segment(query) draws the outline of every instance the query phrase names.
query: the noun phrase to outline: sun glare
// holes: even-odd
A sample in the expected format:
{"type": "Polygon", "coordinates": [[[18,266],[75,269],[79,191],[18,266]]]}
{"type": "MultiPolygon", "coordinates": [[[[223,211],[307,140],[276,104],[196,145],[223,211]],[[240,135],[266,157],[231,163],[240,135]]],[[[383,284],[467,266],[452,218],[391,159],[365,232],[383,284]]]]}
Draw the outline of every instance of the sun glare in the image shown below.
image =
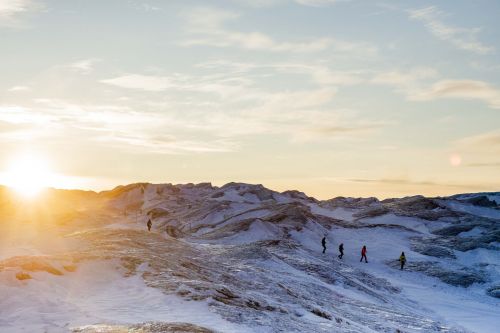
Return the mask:
{"type": "Polygon", "coordinates": [[[51,175],[48,162],[45,158],[34,154],[25,154],[23,155],[17,156],[11,160],[3,177],[3,182],[9,187],[23,197],[32,198],[38,195],[45,187],[49,186],[51,175]]]}

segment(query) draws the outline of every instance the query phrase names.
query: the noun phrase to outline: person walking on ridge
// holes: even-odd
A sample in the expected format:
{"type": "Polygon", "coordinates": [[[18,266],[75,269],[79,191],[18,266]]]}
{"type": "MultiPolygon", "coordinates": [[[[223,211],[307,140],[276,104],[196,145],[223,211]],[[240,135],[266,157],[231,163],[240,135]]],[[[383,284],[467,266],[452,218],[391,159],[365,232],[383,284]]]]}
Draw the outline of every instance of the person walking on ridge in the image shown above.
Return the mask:
{"type": "Polygon", "coordinates": [[[365,259],[365,263],[368,263],[366,255],[367,252],[366,245],[364,245],[361,251],[361,256],[360,263],[363,259],[363,258],[365,259]]]}
{"type": "Polygon", "coordinates": [[[401,269],[402,271],[406,262],[406,258],[404,252],[401,253],[403,254],[401,254],[399,259],[401,266],[400,270],[401,269]]]}
{"type": "Polygon", "coordinates": [[[326,250],[326,237],[325,235],[322,239],[321,244],[322,242],[323,251],[322,253],[324,254],[326,250]]]}
{"type": "Polygon", "coordinates": [[[148,231],[151,231],[152,223],[150,218],[147,223],[148,231]]]}
{"type": "Polygon", "coordinates": [[[344,246],[342,242],[339,246],[339,250],[340,254],[338,257],[339,259],[343,259],[342,258],[344,254],[343,249],[344,251],[344,246]]]}

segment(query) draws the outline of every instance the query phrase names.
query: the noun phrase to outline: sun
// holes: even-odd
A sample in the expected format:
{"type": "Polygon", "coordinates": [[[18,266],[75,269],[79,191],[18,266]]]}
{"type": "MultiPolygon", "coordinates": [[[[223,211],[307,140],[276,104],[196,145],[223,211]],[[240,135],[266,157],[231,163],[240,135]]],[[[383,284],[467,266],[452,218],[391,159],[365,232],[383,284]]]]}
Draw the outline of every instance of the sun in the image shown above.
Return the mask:
{"type": "Polygon", "coordinates": [[[42,156],[31,153],[26,153],[13,157],[9,162],[6,171],[3,176],[3,183],[14,190],[15,192],[24,197],[29,198],[36,197],[45,188],[49,186],[52,175],[49,166],[48,160],[42,156]]]}

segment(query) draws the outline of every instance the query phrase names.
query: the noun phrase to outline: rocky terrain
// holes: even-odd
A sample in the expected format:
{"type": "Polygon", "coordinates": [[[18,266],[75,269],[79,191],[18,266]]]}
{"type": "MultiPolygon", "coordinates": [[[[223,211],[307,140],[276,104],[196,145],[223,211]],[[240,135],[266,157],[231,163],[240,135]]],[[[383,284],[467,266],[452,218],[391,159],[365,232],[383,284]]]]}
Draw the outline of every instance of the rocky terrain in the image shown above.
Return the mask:
{"type": "Polygon", "coordinates": [[[176,185],[138,183],[100,192],[50,190],[36,202],[25,202],[1,188],[0,288],[0,327],[1,332],[367,332],[495,332],[500,305],[500,193],[465,194],[442,198],[412,197],[382,200],[374,198],[337,198],[321,201],[297,191],[276,192],[259,185],[230,183],[218,188],[208,183],[176,185]],[[369,264],[358,262],[362,245],[367,245],[369,264]],[[408,260],[404,271],[399,270],[398,257],[403,250],[408,260]],[[344,242],[346,254],[342,260],[337,258],[337,246],[344,242]],[[327,253],[322,254],[321,237],[327,237],[327,253]],[[154,224],[150,233],[145,226],[149,219],[154,224]]]}

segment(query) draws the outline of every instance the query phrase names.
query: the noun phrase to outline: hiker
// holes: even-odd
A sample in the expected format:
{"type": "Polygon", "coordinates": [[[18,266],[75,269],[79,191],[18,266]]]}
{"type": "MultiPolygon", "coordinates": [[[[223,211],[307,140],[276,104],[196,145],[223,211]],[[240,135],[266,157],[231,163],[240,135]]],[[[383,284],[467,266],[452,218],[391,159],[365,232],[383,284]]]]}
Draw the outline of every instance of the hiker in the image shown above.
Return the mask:
{"type": "Polygon", "coordinates": [[[150,218],[147,223],[148,231],[151,231],[152,223],[150,218]]]}
{"type": "Polygon", "coordinates": [[[343,249],[344,251],[344,246],[342,242],[339,246],[339,250],[340,254],[338,257],[339,259],[343,259],[342,258],[344,254],[343,249]]]}
{"type": "Polygon", "coordinates": [[[365,259],[365,263],[368,263],[366,255],[367,249],[366,250],[366,245],[364,245],[361,251],[361,256],[360,263],[363,259],[363,258],[365,259]]]}
{"type": "Polygon", "coordinates": [[[406,258],[404,252],[402,252],[402,255],[401,253],[399,260],[401,265],[401,269],[402,271],[406,262],[406,258]]]}
{"type": "Polygon", "coordinates": [[[326,250],[326,236],[323,237],[321,242],[323,247],[323,251],[322,253],[324,254],[326,250]]]}

